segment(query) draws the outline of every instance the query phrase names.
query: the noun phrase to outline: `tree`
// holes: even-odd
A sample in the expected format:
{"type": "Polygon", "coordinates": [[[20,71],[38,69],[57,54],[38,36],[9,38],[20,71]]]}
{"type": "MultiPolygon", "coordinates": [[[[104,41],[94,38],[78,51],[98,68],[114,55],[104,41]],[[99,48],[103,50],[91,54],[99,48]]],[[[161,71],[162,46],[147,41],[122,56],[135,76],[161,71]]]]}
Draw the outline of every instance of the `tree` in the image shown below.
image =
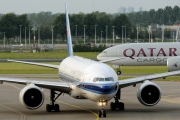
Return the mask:
{"type": "Polygon", "coordinates": [[[55,33],[54,31],[55,35],[57,35],[59,33],[63,39],[64,40],[66,36],[66,25],[65,18],[65,14],[60,14],[55,20],[53,24],[54,25],[54,29],[55,33]]]}
{"type": "Polygon", "coordinates": [[[11,13],[12,14],[7,14],[3,15],[0,21],[0,32],[5,32],[6,36],[6,38],[12,38],[17,35],[18,28],[16,27],[18,27],[17,23],[18,25],[17,16],[16,15],[11,13]]]}
{"type": "Polygon", "coordinates": [[[28,27],[30,24],[28,18],[27,20],[27,15],[26,14],[22,14],[22,15],[17,16],[17,27],[18,29],[17,34],[18,32],[17,36],[19,33],[18,31],[20,31],[20,26],[18,25],[22,25],[21,30],[21,37],[24,38],[25,34],[25,27],[28,27]]]}
{"type": "MultiPolygon", "coordinates": [[[[116,35],[121,36],[122,36],[122,26],[124,26],[125,27],[126,25],[126,33],[129,34],[132,32],[132,27],[130,22],[128,18],[125,14],[121,14],[121,15],[115,17],[113,21],[113,25],[116,26],[116,32],[115,30],[116,35]]],[[[124,34],[124,29],[123,32],[124,34]]]]}
{"type": "Polygon", "coordinates": [[[94,33],[94,28],[95,30],[94,25],[97,25],[98,22],[97,21],[96,15],[93,13],[89,14],[87,14],[84,19],[84,23],[86,26],[87,32],[86,30],[86,35],[90,37],[92,37],[94,33]]]}

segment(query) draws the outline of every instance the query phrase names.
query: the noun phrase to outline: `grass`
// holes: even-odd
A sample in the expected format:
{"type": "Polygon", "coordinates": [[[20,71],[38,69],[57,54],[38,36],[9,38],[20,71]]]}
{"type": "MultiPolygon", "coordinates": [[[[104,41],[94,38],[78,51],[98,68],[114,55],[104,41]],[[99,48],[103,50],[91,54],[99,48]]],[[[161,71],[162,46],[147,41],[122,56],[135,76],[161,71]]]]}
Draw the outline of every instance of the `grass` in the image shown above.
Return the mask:
{"type": "MultiPolygon", "coordinates": [[[[60,50],[62,51],[47,52],[31,53],[0,53],[0,59],[63,59],[67,57],[67,55],[68,55],[66,50],[60,50]]],[[[96,56],[100,53],[98,52],[74,52],[74,55],[78,56],[82,56],[86,58],[95,59],[96,59],[96,56]]]]}
{"type": "MultiPolygon", "coordinates": [[[[24,64],[18,63],[4,62],[6,63],[0,63],[0,74],[57,74],[59,70],[55,69],[49,68],[31,65],[24,64]]],[[[0,53],[0,59],[63,59],[67,57],[67,51],[65,50],[60,50],[62,51],[49,52],[31,53],[0,53]]],[[[122,74],[127,74],[127,76],[126,77],[122,76],[119,77],[120,81],[121,80],[129,78],[133,78],[130,76],[128,76],[128,74],[139,74],[143,75],[149,74],[153,74],[167,72],[167,67],[165,66],[121,66],[122,74]]],[[[96,56],[100,53],[96,52],[75,52],[74,55],[92,59],[96,59],[96,56]]],[[[173,80],[178,81],[180,80],[180,76],[170,76],[172,77],[168,77],[165,79],[157,79],[160,80],[165,80],[169,81],[173,80]]],[[[58,63],[51,63],[54,64],[60,64],[58,63]]]]}
{"type": "MultiPolygon", "coordinates": [[[[56,69],[49,68],[38,66],[31,65],[18,63],[8,62],[4,62],[6,63],[0,63],[0,74],[58,74],[58,70],[56,69]]],[[[128,76],[121,76],[120,75],[119,80],[128,79],[126,78],[131,78],[133,77],[129,75],[131,74],[140,75],[153,74],[165,72],[167,72],[167,67],[165,66],[123,66],[121,67],[122,73],[122,74],[126,74],[128,76]]],[[[180,81],[180,76],[171,76],[164,79],[161,78],[157,80],[174,81],[180,81]]],[[[55,64],[59,65],[59,63],[57,62],[55,63],[48,63],[51,64],[55,64]]]]}
{"type": "Polygon", "coordinates": [[[6,62],[4,63],[0,63],[0,74],[56,74],[58,73],[57,69],[50,68],[37,66],[25,64],[17,63],[12,63],[6,62]]]}

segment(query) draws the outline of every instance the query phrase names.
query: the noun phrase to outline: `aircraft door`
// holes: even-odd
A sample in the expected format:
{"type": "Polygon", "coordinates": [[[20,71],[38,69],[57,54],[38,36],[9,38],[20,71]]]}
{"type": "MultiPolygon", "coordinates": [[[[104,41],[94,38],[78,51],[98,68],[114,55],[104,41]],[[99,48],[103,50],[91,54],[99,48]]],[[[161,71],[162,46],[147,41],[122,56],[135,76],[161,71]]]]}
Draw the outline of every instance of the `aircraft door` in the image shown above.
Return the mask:
{"type": "Polygon", "coordinates": [[[120,49],[118,52],[118,57],[122,57],[123,55],[123,49],[120,49]]]}

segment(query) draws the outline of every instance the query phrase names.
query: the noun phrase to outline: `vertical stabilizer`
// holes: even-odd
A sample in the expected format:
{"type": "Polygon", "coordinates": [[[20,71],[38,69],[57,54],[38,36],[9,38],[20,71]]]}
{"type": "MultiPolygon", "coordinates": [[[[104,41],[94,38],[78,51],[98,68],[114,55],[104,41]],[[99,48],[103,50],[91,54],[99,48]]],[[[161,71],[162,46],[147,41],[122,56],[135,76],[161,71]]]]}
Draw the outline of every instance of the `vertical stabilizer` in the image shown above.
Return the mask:
{"type": "Polygon", "coordinates": [[[72,44],[71,33],[70,28],[69,19],[67,7],[67,4],[65,4],[66,20],[66,28],[67,36],[68,50],[68,56],[73,56],[73,48],[72,44]]]}

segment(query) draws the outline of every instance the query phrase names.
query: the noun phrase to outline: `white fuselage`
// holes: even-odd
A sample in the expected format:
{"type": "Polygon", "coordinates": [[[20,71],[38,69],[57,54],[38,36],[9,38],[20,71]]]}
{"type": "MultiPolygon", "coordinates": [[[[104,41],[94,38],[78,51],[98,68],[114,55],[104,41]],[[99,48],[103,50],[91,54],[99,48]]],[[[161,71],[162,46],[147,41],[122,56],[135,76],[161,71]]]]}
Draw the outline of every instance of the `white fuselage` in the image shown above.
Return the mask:
{"type": "Polygon", "coordinates": [[[123,66],[139,66],[144,65],[142,66],[151,65],[167,65],[167,60],[169,57],[173,57],[180,56],[180,43],[178,42],[172,42],[168,43],[135,43],[123,44],[112,47],[106,49],[96,57],[99,60],[107,60],[109,59],[125,57],[124,59],[121,59],[110,62],[110,63],[123,66]]]}
{"type": "Polygon", "coordinates": [[[115,95],[118,89],[118,78],[116,74],[112,68],[105,64],[95,61],[88,59],[87,59],[80,57],[74,56],[72,57],[68,57],[62,61],[59,68],[59,72],[60,78],[70,82],[72,83],[72,91],[70,94],[77,98],[82,96],[88,99],[95,101],[104,100],[108,100],[112,99],[115,95]],[[97,79],[100,78],[102,79],[97,79]]]}

